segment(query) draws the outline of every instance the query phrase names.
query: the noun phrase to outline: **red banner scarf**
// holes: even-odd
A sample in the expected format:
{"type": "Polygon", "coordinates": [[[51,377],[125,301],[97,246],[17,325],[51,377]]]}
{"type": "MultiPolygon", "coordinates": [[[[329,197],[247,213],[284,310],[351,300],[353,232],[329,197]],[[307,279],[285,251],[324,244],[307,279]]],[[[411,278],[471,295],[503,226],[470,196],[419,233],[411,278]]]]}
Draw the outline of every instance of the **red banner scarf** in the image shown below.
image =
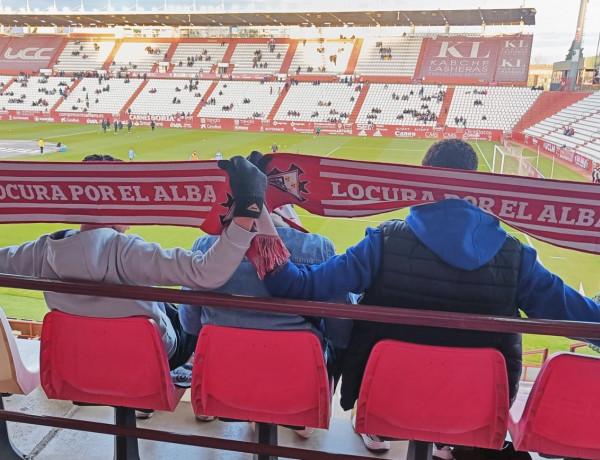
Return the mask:
{"type": "MultiPolygon", "coordinates": [[[[475,172],[353,161],[281,153],[273,155],[267,168],[268,186],[267,202],[269,209],[288,203],[295,204],[315,214],[332,217],[350,217],[372,215],[423,203],[458,197],[477,205],[511,226],[541,240],[560,246],[592,253],[600,253],[600,187],[594,184],[528,178],[475,172]]],[[[3,171],[0,177],[0,222],[54,222],[120,224],[163,224],[199,227],[208,233],[218,234],[230,219],[233,202],[229,190],[226,174],[212,161],[198,162],[128,163],[54,163],[2,162],[3,171]]]]}

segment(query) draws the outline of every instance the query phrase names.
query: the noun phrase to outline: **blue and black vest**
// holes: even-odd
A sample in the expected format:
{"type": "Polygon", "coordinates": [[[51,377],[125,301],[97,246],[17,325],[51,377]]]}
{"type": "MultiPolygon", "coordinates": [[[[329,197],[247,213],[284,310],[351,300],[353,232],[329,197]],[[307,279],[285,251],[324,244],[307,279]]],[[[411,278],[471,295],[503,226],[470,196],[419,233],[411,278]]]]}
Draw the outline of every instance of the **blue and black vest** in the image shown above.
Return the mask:
{"type": "MultiPolygon", "coordinates": [[[[374,281],[363,297],[361,304],[489,315],[520,316],[515,302],[521,261],[521,242],[508,235],[503,246],[489,262],[473,271],[464,270],[447,264],[419,240],[404,221],[394,220],[385,222],[380,226],[383,240],[381,265],[374,281]]],[[[342,384],[342,408],[350,409],[357,398],[364,370],[372,347],[381,339],[394,339],[409,342],[444,346],[489,347],[498,349],[506,359],[511,402],[516,395],[521,371],[522,350],[520,334],[451,329],[356,321],[351,340],[345,356],[342,384]]]]}

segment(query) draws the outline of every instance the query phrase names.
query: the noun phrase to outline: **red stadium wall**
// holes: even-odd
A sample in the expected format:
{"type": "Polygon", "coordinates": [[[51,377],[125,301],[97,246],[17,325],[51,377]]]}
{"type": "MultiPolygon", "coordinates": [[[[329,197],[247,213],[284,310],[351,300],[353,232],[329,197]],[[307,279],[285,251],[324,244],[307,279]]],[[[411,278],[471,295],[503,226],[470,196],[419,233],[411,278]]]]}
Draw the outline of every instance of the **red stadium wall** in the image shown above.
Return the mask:
{"type": "Polygon", "coordinates": [[[60,51],[64,48],[67,38],[62,36],[52,36],[34,35],[36,36],[12,37],[0,37],[0,74],[18,75],[21,72],[38,72],[42,69],[47,69],[54,62],[60,51]]]}
{"type": "MultiPolygon", "coordinates": [[[[488,130],[464,128],[448,128],[416,126],[401,126],[377,124],[340,123],[328,122],[288,121],[249,119],[237,119],[202,117],[200,112],[199,116],[184,117],[166,116],[156,116],[133,114],[129,115],[123,114],[116,118],[124,121],[131,119],[134,126],[149,126],[153,119],[157,127],[235,131],[313,134],[317,127],[321,128],[321,133],[331,135],[351,135],[365,137],[427,138],[434,139],[455,139],[493,141],[500,141],[503,133],[501,130],[488,130]]],[[[112,114],[59,112],[51,112],[45,113],[22,110],[0,110],[0,120],[66,123],[100,124],[102,119],[112,120],[116,117],[112,114]]]]}

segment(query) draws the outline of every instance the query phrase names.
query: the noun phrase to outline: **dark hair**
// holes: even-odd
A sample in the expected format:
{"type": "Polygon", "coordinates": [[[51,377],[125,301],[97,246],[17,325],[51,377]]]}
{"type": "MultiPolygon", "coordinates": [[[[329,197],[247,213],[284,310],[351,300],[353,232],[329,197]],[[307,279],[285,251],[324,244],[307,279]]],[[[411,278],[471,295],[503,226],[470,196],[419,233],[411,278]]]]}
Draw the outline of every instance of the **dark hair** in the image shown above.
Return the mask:
{"type": "Polygon", "coordinates": [[[124,160],[118,159],[116,158],[111,155],[93,154],[87,156],[81,161],[86,162],[111,162],[109,161],[116,162],[120,162],[124,160]]]}
{"type": "Polygon", "coordinates": [[[478,167],[478,157],[472,146],[467,142],[457,139],[445,139],[435,143],[429,148],[422,161],[422,166],[433,166],[453,169],[470,170],[476,171],[478,167]]]}

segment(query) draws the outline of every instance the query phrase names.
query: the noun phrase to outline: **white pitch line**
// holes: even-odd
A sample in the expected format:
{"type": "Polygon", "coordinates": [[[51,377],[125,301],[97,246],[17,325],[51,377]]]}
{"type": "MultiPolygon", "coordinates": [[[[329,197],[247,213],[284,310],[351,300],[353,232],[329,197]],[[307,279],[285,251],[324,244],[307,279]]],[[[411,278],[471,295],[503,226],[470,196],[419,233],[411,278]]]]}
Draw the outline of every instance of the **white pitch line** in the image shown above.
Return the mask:
{"type": "MultiPolygon", "coordinates": [[[[528,234],[524,233],[523,234],[529,246],[535,249],[535,247],[534,247],[531,239],[528,234]]],[[[537,252],[537,260],[543,267],[543,264],[539,256],[539,252],[535,251],[537,252]]]]}
{"type": "MultiPolygon", "coordinates": [[[[52,136],[44,137],[44,139],[55,139],[60,138],[77,135],[86,134],[97,132],[99,133],[102,131],[98,130],[92,130],[94,131],[89,131],[74,133],[56,136],[52,136]]],[[[32,139],[32,141],[36,141],[39,139],[32,139]]]]}
{"type": "Polygon", "coordinates": [[[340,149],[341,147],[341,146],[334,149],[325,155],[325,157],[328,157],[336,151],[340,149]]]}

